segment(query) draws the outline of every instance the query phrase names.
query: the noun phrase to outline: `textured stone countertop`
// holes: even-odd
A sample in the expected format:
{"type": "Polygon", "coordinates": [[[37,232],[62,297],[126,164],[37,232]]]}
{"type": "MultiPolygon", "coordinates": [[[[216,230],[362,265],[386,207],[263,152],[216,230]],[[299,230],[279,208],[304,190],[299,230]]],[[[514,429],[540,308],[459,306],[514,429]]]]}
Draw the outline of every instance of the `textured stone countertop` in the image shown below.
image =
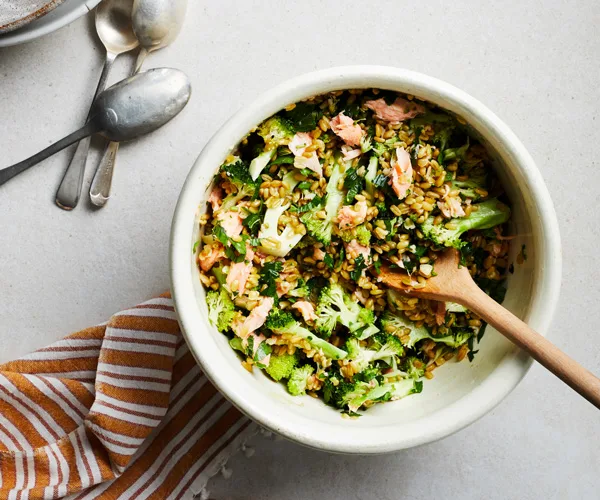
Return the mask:
{"type": "MultiPolygon", "coordinates": [[[[548,337],[594,372],[600,373],[599,217],[596,209],[599,189],[600,98],[600,4],[596,1],[531,0],[498,2],[442,1],[245,1],[226,0],[218,2],[191,1],[184,31],[173,46],[150,55],[145,67],[172,66],[185,70],[192,79],[195,94],[182,115],[159,132],[120,148],[113,197],[104,210],[93,211],[84,204],[69,214],[53,205],[55,190],[71,153],[64,151],[0,189],[0,291],[0,363],[47,344],[69,332],[105,320],[113,312],[168,289],[167,249],[171,216],[183,180],[204,143],[232,113],[266,89],[299,73],[335,65],[368,63],[406,67],[449,81],[484,102],[516,132],[537,162],[555,203],[563,239],[564,271],[561,300],[548,337]]],[[[461,432],[439,442],[397,454],[372,457],[335,456],[259,436],[254,438],[255,456],[250,460],[240,454],[229,462],[233,477],[214,479],[209,488],[214,499],[444,499],[594,500],[600,497],[600,413],[537,365],[519,387],[490,414],[461,432]]],[[[103,53],[93,33],[92,15],[53,34],[24,45],[0,50],[0,159],[3,167],[26,157],[76,129],[83,121],[100,72],[103,53]]],[[[125,76],[134,60],[124,56],[114,67],[111,82],[125,76]]]]}

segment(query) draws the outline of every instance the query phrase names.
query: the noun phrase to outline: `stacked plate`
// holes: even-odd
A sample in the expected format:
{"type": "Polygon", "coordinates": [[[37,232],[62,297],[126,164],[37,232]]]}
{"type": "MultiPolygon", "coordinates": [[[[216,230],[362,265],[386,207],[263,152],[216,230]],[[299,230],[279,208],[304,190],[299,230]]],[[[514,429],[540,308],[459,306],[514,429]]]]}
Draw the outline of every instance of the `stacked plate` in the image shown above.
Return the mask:
{"type": "Polygon", "coordinates": [[[0,48],[32,40],[38,37],[56,30],[68,24],[79,17],[87,13],[97,5],[100,0],[9,0],[0,2],[0,48]]]}

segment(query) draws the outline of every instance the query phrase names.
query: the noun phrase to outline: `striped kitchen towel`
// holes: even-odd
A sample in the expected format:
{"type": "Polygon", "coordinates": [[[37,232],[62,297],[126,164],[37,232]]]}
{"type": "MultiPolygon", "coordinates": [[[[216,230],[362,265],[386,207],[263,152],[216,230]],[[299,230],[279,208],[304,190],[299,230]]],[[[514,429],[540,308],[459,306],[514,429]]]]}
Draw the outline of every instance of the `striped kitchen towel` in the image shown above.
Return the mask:
{"type": "Polygon", "coordinates": [[[74,499],[172,499],[191,498],[203,491],[207,482],[258,428],[221,396],[198,367],[181,336],[170,296],[162,296],[113,316],[108,323],[81,331],[19,360],[0,365],[0,498],[13,500],[67,498],[74,499]]]}

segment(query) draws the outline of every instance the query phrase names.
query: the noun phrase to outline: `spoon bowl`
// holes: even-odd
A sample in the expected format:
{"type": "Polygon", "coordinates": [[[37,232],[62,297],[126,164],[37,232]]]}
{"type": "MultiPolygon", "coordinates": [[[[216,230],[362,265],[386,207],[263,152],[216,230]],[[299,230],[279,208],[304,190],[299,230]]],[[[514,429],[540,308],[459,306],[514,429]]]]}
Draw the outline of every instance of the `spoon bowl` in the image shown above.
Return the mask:
{"type": "Polygon", "coordinates": [[[120,54],[132,50],[138,46],[139,42],[133,30],[131,20],[131,16],[133,5],[133,0],[105,0],[99,4],[96,10],[95,22],[97,33],[102,43],[108,51],[116,54],[120,54]]]}
{"type": "Polygon", "coordinates": [[[101,130],[101,134],[109,140],[121,142],[131,140],[155,130],[165,124],[173,118],[185,107],[191,96],[191,86],[188,78],[182,71],[168,68],[158,68],[137,74],[118,83],[103,92],[97,99],[92,108],[92,113],[101,130]]]}
{"type": "Polygon", "coordinates": [[[132,20],[133,29],[141,46],[149,51],[157,50],[168,45],[176,38],[180,31],[183,23],[187,6],[187,0],[135,0],[133,3],[132,20]]]}

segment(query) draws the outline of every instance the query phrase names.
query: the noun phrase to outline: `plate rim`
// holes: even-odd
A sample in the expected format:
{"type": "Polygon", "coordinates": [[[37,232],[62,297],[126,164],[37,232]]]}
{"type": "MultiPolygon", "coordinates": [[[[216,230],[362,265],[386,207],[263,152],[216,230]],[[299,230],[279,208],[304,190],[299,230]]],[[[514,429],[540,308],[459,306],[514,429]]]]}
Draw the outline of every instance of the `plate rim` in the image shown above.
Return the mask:
{"type": "Polygon", "coordinates": [[[65,10],[63,14],[54,19],[49,22],[45,22],[45,15],[20,28],[0,35],[0,48],[12,46],[28,42],[53,32],[67,25],[91,11],[102,0],[66,0],[50,12],[59,12],[59,9],[63,9],[66,5],[71,4],[77,1],[80,4],[71,10],[65,10]]]}

